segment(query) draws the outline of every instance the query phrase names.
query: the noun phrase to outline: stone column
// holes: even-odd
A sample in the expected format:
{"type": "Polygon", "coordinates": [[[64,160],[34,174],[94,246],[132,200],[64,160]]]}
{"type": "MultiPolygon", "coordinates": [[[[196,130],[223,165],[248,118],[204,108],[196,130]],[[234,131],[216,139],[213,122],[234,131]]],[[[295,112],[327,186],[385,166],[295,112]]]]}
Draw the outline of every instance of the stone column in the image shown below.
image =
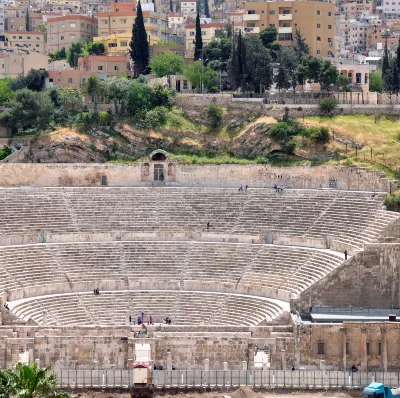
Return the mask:
{"type": "Polygon", "coordinates": [[[167,357],[166,364],[167,370],[172,370],[172,355],[171,351],[168,351],[167,353],[167,357]]]}
{"type": "Polygon", "coordinates": [[[209,363],[209,359],[205,359],[204,362],[204,367],[205,371],[209,371],[210,370],[209,363]]]}
{"type": "Polygon", "coordinates": [[[381,328],[381,367],[386,373],[387,369],[387,329],[385,328],[381,328]]]}
{"type": "Polygon", "coordinates": [[[286,370],[286,351],[287,350],[283,349],[281,351],[281,356],[282,370],[286,370]]]}
{"type": "Polygon", "coordinates": [[[344,328],[341,329],[342,335],[342,361],[343,371],[346,371],[347,365],[347,355],[346,350],[347,340],[346,329],[344,328]]]}
{"type": "Polygon", "coordinates": [[[228,362],[223,362],[223,367],[224,371],[228,371],[228,362]]]}
{"type": "Polygon", "coordinates": [[[247,370],[247,361],[243,361],[242,364],[242,370],[247,370]]]}
{"type": "Polygon", "coordinates": [[[367,332],[366,328],[361,328],[361,337],[360,341],[361,345],[361,371],[367,371],[368,362],[367,361],[367,332]]]}
{"type": "MultiPolygon", "coordinates": [[[[3,323],[2,318],[2,311],[0,308],[0,325],[4,324],[3,323]]],[[[1,306],[1,302],[0,304],[1,306]]]]}
{"type": "Polygon", "coordinates": [[[45,327],[47,324],[47,311],[43,311],[43,316],[42,323],[45,327]]]}

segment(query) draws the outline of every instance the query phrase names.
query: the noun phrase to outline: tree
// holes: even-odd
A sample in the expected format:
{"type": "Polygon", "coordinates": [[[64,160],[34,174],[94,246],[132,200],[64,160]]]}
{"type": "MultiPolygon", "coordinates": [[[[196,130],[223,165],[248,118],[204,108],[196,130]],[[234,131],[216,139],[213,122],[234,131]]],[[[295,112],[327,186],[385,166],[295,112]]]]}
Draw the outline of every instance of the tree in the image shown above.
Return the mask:
{"type": "Polygon", "coordinates": [[[173,5],[172,0],[170,0],[169,5],[171,14],[173,11],[173,5]]]}
{"type": "Polygon", "coordinates": [[[68,398],[70,397],[69,393],[56,391],[57,385],[56,375],[52,374],[49,374],[51,367],[39,368],[36,363],[31,366],[26,364],[17,363],[15,371],[9,369],[0,371],[0,395],[6,396],[16,396],[20,398],[68,398]]]}
{"type": "Polygon", "coordinates": [[[324,98],[319,101],[319,108],[321,112],[322,113],[331,114],[336,107],[337,107],[338,103],[337,99],[333,97],[328,97],[330,98],[324,98]]]}
{"type": "Polygon", "coordinates": [[[385,42],[383,59],[382,64],[382,74],[384,80],[385,78],[386,73],[389,71],[389,53],[387,45],[387,38],[386,36],[385,42]]]}
{"type": "Polygon", "coordinates": [[[234,39],[232,43],[232,48],[231,57],[228,63],[229,76],[234,89],[241,87],[243,88],[246,78],[246,52],[245,43],[242,38],[241,31],[239,31],[238,35],[234,39]]]}
{"type": "Polygon", "coordinates": [[[180,56],[175,53],[171,52],[163,52],[165,53],[160,53],[153,57],[150,63],[150,67],[152,72],[153,73],[160,77],[179,74],[183,73],[185,65],[184,64],[184,59],[180,56]]]}
{"type": "Polygon", "coordinates": [[[26,11],[25,18],[25,27],[26,31],[30,31],[30,21],[29,12],[29,8],[28,6],[26,11]]]}
{"type": "Polygon", "coordinates": [[[22,129],[31,128],[37,128],[39,129],[48,127],[51,118],[54,111],[54,105],[50,97],[47,93],[36,92],[25,88],[16,92],[15,96],[15,100],[9,101],[7,109],[0,114],[0,123],[8,127],[14,128],[21,127],[22,129]]]}
{"type": "Polygon", "coordinates": [[[83,87],[85,92],[91,99],[94,105],[94,110],[96,113],[97,109],[97,105],[100,97],[104,92],[104,87],[102,82],[98,77],[94,76],[89,76],[88,80],[87,81],[84,85],[83,87]]]}
{"type": "Polygon", "coordinates": [[[204,2],[204,13],[207,18],[211,18],[210,17],[209,7],[208,0],[203,0],[204,2]]]}
{"type": "Polygon", "coordinates": [[[384,89],[387,94],[391,97],[393,94],[398,95],[400,90],[399,75],[397,67],[396,59],[391,58],[389,61],[389,68],[384,75],[384,89]]]}
{"type": "Polygon", "coordinates": [[[247,88],[251,90],[251,91],[260,92],[264,89],[268,90],[272,85],[273,75],[272,60],[269,51],[264,47],[260,38],[255,36],[247,36],[245,40],[246,53],[247,55],[245,60],[246,64],[246,78],[247,88]]]}
{"type": "Polygon", "coordinates": [[[296,28],[295,33],[295,50],[299,59],[303,58],[305,56],[310,54],[310,50],[308,45],[305,40],[302,36],[300,30],[296,28]]]}
{"type": "Polygon", "coordinates": [[[134,77],[136,78],[143,74],[147,74],[149,69],[149,45],[146,32],[140,0],[139,1],[137,7],[137,13],[136,17],[135,22],[132,29],[132,38],[130,44],[130,53],[132,60],[134,63],[134,77]]]}
{"type": "Polygon", "coordinates": [[[223,118],[223,110],[218,104],[212,103],[208,106],[207,111],[207,118],[213,128],[218,128],[222,124],[223,118]]]}
{"type": "Polygon", "coordinates": [[[227,38],[215,38],[203,48],[203,55],[205,59],[208,59],[208,66],[212,69],[218,71],[227,71],[228,63],[229,59],[231,55],[232,47],[232,40],[227,38]]]}
{"type": "Polygon", "coordinates": [[[377,92],[381,93],[383,90],[383,84],[382,73],[379,71],[374,71],[370,73],[369,80],[369,90],[372,92],[377,92]]]}
{"type": "Polygon", "coordinates": [[[15,79],[10,82],[10,86],[11,90],[16,91],[24,88],[28,88],[30,90],[37,91],[41,91],[44,87],[45,83],[45,79],[48,75],[47,71],[36,70],[32,69],[25,77],[21,76],[15,79]]]}
{"type": "Polygon", "coordinates": [[[219,81],[219,76],[217,72],[208,67],[204,67],[201,61],[197,61],[187,67],[184,73],[185,77],[190,81],[192,85],[195,89],[200,90],[203,82],[203,87],[209,91],[213,91],[218,89],[219,81]]]}
{"type": "Polygon", "coordinates": [[[398,47],[397,45],[396,56],[396,60],[397,70],[400,71],[400,38],[399,36],[398,47]]]}
{"type": "Polygon", "coordinates": [[[104,91],[106,96],[108,100],[113,101],[115,109],[115,114],[122,116],[125,114],[126,101],[125,96],[128,90],[129,86],[129,79],[122,77],[112,77],[104,81],[104,91]]]}
{"type": "Polygon", "coordinates": [[[277,29],[274,27],[269,27],[261,31],[260,36],[260,38],[263,44],[266,48],[270,49],[272,43],[274,43],[277,39],[277,29]]]}
{"type": "Polygon", "coordinates": [[[286,69],[282,66],[284,65],[279,65],[278,70],[278,72],[274,79],[275,85],[275,86],[279,91],[280,93],[281,89],[287,89],[290,85],[286,69]]]}
{"type": "Polygon", "coordinates": [[[296,58],[296,53],[293,47],[281,47],[279,55],[279,61],[282,66],[286,71],[288,79],[294,91],[299,83],[298,84],[297,72],[296,74],[299,63],[297,56],[296,58]]]}
{"type": "Polygon", "coordinates": [[[63,105],[74,110],[82,105],[83,102],[82,95],[81,91],[75,88],[71,87],[65,87],[60,89],[59,94],[59,99],[62,105],[63,105]]]}
{"type": "Polygon", "coordinates": [[[3,78],[5,79],[0,79],[0,105],[4,105],[8,103],[9,100],[11,100],[15,99],[15,94],[11,89],[10,87],[11,79],[7,78],[3,78]]]}
{"type": "Polygon", "coordinates": [[[351,88],[349,86],[351,82],[350,78],[346,76],[342,75],[339,75],[338,78],[338,82],[339,90],[343,91],[344,92],[350,92],[351,90],[351,88]]]}
{"type": "Polygon", "coordinates": [[[200,18],[199,13],[197,13],[196,20],[195,42],[194,59],[196,61],[197,61],[202,57],[203,43],[202,38],[202,34],[200,22],[200,18]]]}
{"type": "Polygon", "coordinates": [[[320,63],[319,80],[321,88],[321,90],[325,90],[329,91],[329,89],[330,85],[335,84],[337,83],[338,79],[339,73],[335,65],[333,65],[330,61],[326,60],[325,60],[320,63]]]}
{"type": "Polygon", "coordinates": [[[76,68],[78,65],[78,58],[83,55],[84,45],[81,41],[75,41],[77,42],[72,42],[72,43],[67,52],[67,57],[66,57],[68,64],[72,67],[76,68]]]}

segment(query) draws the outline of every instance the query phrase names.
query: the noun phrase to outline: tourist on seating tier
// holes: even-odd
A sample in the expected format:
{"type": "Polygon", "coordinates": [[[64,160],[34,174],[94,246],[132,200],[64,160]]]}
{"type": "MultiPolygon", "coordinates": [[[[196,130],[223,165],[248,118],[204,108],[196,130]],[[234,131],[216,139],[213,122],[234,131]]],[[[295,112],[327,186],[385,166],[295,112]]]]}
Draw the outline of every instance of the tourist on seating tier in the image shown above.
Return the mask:
{"type": "Polygon", "coordinates": [[[347,250],[344,251],[345,259],[346,261],[348,257],[348,253],[347,250]]]}

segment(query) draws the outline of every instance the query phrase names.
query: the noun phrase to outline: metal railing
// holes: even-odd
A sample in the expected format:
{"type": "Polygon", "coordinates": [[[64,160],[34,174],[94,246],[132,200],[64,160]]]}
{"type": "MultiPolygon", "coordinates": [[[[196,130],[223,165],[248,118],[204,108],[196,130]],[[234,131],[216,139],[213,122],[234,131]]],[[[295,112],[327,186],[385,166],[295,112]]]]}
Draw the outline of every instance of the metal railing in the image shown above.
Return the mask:
{"type": "MultiPolygon", "coordinates": [[[[222,387],[235,387],[243,385],[272,388],[276,387],[285,388],[356,388],[364,387],[372,382],[381,382],[394,388],[400,386],[400,372],[361,372],[306,370],[285,371],[279,370],[230,370],[226,371],[220,370],[207,370],[157,370],[152,372],[152,380],[148,382],[157,387],[197,387],[201,386],[222,387]]],[[[132,385],[133,374],[131,369],[81,370],[66,370],[55,371],[60,387],[128,387],[132,385]]]]}

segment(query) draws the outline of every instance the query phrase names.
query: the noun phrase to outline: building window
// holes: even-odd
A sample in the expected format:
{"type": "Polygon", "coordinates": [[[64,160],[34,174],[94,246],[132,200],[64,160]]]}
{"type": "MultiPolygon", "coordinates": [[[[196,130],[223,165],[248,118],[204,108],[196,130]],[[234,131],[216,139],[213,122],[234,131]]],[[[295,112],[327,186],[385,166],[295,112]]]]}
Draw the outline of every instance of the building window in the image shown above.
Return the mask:
{"type": "Polygon", "coordinates": [[[114,68],[115,71],[118,71],[119,69],[118,65],[115,65],[114,68]]]}
{"type": "Polygon", "coordinates": [[[356,73],[356,82],[357,84],[361,84],[361,73],[356,73]]]}
{"type": "Polygon", "coordinates": [[[330,12],[328,12],[328,16],[332,16],[332,13],[330,12]]]}
{"type": "Polygon", "coordinates": [[[369,342],[367,342],[366,345],[367,356],[370,356],[371,354],[371,347],[369,342]]]}
{"type": "Polygon", "coordinates": [[[123,47],[127,47],[128,43],[126,41],[122,41],[121,43],[120,41],[120,46],[123,47]]]}
{"type": "Polygon", "coordinates": [[[74,23],[70,23],[70,27],[72,28],[76,27],[76,24],[74,23]]]}
{"type": "Polygon", "coordinates": [[[18,39],[22,39],[22,36],[19,36],[18,39]]]}
{"type": "Polygon", "coordinates": [[[317,10],[317,15],[321,15],[321,14],[320,10],[317,10]]]}
{"type": "Polygon", "coordinates": [[[378,342],[378,356],[381,356],[382,354],[382,343],[380,342],[378,342]]]}
{"type": "Polygon", "coordinates": [[[126,24],[127,22],[127,20],[125,19],[123,19],[121,20],[120,21],[121,24],[126,24]]]}
{"type": "Polygon", "coordinates": [[[194,36],[195,34],[195,32],[190,32],[190,36],[194,36]]]}
{"type": "Polygon", "coordinates": [[[72,84],[72,78],[68,78],[68,83],[71,84],[72,84]]]}
{"type": "Polygon", "coordinates": [[[350,343],[348,342],[346,342],[346,355],[350,355],[350,343]]]}
{"type": "Polygon", "coordinates": [[[98,68],[98,70],[103,70],[103,66],[99,65],[98,68]]]}
{"type": "Polygon", "coordinates": [[[16,39],[16,36],[13,36],[13,39],[16,39]]]}
{"type": "Polygon", "coordinates": [[[318,22],[317,27],[318,28],[322,27],[321,26],[318,22]]]}
{"type": "Polygon", "coordinates": [[[274,15],[275,14],[275,10],[270,10],[269,13],[269,15],[274,15]]]}
{"type": "Polygon", "coordinates": [[[37,49],[39,47],[41,46],[38,44],[36,44],[37,49]]]}
{"type": "Polygon", "coordinates": [[[317,42],[320,41],[321,41],[321,37],[317,37],[317,42]]]}
{"type": "Polygon", "coordinates": [[[325,355],[325,343],[323,341],[319,341],[317,344],[317,354],[320,355],[325,355]]]}
{"type": "Polygon", "coordinates": [[[64,40],[64,36],[62,36],[61,35],[60,40],[64,40]]]}
{"type": "Polygon", "coordinates": [[[332,26],[330,25],[328,25],[328,29],[332,29],[332,26]]]}
{"type": "Polygon", "coordinates": [[[202,33],[202,36],[206,36],[206,33],[208,32],[205,31],[200,32],[202,33]]]}
{"type": "Polygon", "coordinates": [[[188,81],[187,80],[183,80],[183,89],[186,90],[188,89],[188,81]]]}
{"type": "Polygon", "coordinates": [[[269,24],[269,27],[274,28],[275,28],[275,24],[269,24]]]}
{"type": "Polygon", "coordinates": [[[108,22],[107,20],[103,20],[102,19],[101,24],[105,25],[109,23],[108,22]]]}
{"type": "Polygon", "coordinates": [[[278,40],[281,41],[292,41],[292,34],[290,33],[281,33],[279,34],[278,35],[278,40]]]}
{"type": "Polygon", "coordinates": [[[65,24],[61,24],[61,28],[65,28],[65,24]]]}
{"type": "Polygon", "coordinates": [[[320,50],[317,50],[317,54],[319,55],[320,54],[320,50]]]}

